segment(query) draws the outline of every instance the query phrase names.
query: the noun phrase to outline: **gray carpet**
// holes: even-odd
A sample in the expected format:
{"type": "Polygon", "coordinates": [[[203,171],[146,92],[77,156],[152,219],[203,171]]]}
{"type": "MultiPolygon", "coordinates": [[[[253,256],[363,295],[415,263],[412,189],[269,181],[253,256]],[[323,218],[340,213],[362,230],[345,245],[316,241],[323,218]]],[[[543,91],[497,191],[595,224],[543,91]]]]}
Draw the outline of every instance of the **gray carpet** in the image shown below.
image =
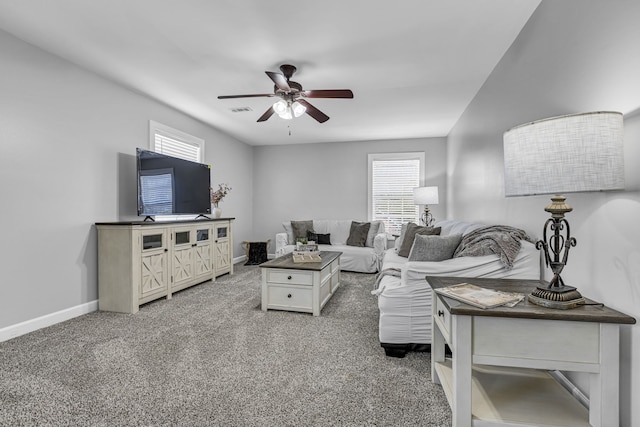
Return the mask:
{"type": "Polygon", "coordinates": [[[450,426],[451,414],[442,389],[430,382],[430,354],[412,352],[404,359],[386,358],[377,338],[377,307],[375,298],[369,294],[375,275],[342,272],[342,286],[317,318],[309,314],[260,310],[260,268],[237,265],[236,274],[178,292],[171,300],[160,300],[144,305],[136,315],[96,312],[0,343],[0,426],[331,426],[450,426]]]}

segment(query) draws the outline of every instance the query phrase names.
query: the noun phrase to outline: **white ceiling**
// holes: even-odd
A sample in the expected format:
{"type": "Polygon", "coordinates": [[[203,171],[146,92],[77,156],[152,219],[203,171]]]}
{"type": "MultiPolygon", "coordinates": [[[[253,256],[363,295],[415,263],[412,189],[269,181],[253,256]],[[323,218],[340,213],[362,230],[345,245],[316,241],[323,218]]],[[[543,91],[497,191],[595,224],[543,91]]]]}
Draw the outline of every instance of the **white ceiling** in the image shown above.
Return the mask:
{"type": "Polygon", "coordinates": [[[0,0],[0,28],[32,44],[169,105],[251,145],[261,145],[446,136],[538,5],[541,0],[323,0],[216,0],[91,0],[0,0]],[[304,89],[352,89],[355,99],[311,99],[311,103],[331,118],[322,125],[307,115],[288,121],[275,116],[262,123],[255,122],[276,99],[272,98],[250,98],[218,100],[216,96],[273,92],[273,83],[263,71],[278,71],[281,63],[295,64],[299,69],[292,79],[302,84],[304,89]],[[235,113],[231,108],[250,107],[252,111],[235,113]]]}

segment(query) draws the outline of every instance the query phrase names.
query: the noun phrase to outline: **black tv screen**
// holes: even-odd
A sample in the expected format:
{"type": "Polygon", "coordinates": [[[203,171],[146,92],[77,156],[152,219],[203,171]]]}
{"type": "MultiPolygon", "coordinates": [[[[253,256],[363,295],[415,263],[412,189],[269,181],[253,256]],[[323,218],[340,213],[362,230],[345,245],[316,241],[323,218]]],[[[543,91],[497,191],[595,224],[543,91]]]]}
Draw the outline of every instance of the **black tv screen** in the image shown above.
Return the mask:
{"type": "Polygon", "coordinates": [[[210,189],[210,166],[138,148],[137,153],[137,191],[138,201],[137,205],[138,215],[147,215],[211,214],[210,189]]]}

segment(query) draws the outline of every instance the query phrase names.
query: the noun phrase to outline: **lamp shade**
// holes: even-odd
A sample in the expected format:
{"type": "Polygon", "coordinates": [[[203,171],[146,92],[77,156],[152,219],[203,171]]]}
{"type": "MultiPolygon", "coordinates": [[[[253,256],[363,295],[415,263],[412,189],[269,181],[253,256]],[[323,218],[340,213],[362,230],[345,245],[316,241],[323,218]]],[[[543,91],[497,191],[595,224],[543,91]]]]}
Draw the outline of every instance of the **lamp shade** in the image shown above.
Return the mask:
{"type": "Polygon", "coordinates": [[[438,186],[431,186],[429,187],[418,187],[413,189],[413,193],[414,203],[417,205],[439,204],[438,190],[438,186]]]}
{"type": "Polygon", "coordinates": [[[617,112],[593,112],[551,118],[520,125],[504,133],[505,196],[512,196],[610,190],[624,189],[623,121],[622,114],[617,112]]]}

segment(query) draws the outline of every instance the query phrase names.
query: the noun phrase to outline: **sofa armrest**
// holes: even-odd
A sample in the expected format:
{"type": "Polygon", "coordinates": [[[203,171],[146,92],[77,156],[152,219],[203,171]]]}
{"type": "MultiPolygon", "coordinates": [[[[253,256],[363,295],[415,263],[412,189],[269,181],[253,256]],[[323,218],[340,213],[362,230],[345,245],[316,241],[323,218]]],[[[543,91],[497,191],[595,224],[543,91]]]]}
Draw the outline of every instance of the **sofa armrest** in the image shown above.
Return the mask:
{"type": "Polygon", "coordinates": [[[387,247],[387,234],[383,232],[384,233],[378,233],[374,238],[374,242],[373,246],[374,252],[376,256],[377,270],[381,271],[383,257],[387,247]]]}
{"type": "Polygon", "coordinates": [[[285,248],[288,244],[288,236],[286,232],[276,233],[276,254],[275,252],[276,257],[282,256],[286,253],[285,248]]]}
{"type": "Polygon", "coordinates": [[[374,251],[378,256],[382,256],[387,248],[387,237],[386,233],[378,233],[374,238],[374,243],[373,245],[374,251]]]}

